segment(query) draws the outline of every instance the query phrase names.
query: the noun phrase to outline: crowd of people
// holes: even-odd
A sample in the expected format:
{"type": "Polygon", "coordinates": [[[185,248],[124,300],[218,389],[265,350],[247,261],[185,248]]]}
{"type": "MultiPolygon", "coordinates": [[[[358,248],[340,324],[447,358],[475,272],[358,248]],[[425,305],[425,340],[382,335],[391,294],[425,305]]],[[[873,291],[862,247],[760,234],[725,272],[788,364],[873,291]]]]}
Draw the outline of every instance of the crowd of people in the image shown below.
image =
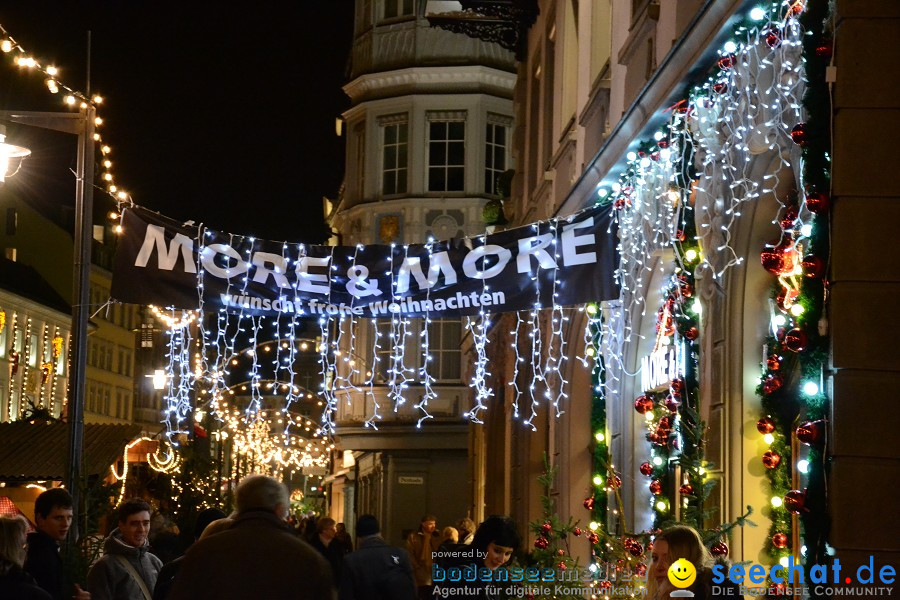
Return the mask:
{"type": "MultiPolygon", "coordinates": [[[[435,516],[422,517],[419,528],[408,535],[404,549],[392,546],[382,537],[377,517],[363,514],[356,523],[356,546],[343,525],[325,517],[310,521],[302,534],[287,521],[290,505],[286,486],[271,477],[252,475],[242,480],[235,492],[235,511],[229,516],[217,509],[207,509],[198,514],[193,543],[182,556],[173,557],[166,564],[150,550],[151,506],[142,499],[129,499],[119,506],[114,530],[103,540],[103,555],[92,565],[84,581],[69,581],[60,552],[73,521],[72,497],[62,488],[47,489],[35,501],[35,531],[28,533],[29,523],[22,517],[0,517],[0,598],[7,600],[184,600],[265,598],[270,599],[410,600],[454,596],[498,600],[504,593],[491,583],[491,574],[506,565],[521,546],[521,537],[511,518],[491,515],[477,527],[470,518],[439,530],[435,516]],[[434,581],[433,574],[455,568],[478,571],[480,577],[434,581]]],[[[691,561],[697,569],[697,580],[690,588],[697,600],[712,600],[720,595],[711,587],[713,560],[695,529],[676,525],[655,537],[649,568],[648,599],[665,600],[673,590],[666,574],[670,564],[681,557],[691,561]]]]}

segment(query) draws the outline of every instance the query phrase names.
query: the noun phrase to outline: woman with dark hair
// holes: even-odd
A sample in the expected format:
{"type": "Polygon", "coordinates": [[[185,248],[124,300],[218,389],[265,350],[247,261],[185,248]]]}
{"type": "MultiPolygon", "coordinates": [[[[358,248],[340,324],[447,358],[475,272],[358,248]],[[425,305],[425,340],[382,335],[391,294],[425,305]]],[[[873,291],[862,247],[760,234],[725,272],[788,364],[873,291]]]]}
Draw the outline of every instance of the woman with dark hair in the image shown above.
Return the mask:
{"type": "Polygon", "coordinates": [[[514,522],[508,517],[492,515],[481,524],[475,532],[471,547],[484,553],[483,564],[479,565],[494,571],[508,561],[515,550],[520,546],[521,540],[514,522]]]}
{"type": "Polygon", "coordinates": [[[738,586],[727,579],[720,584],[714,586],[712,582],[712,567],[717,563],[728,563],[722,559],[716,560],[705,546],[699,533],[691,527],[683,525],[676,525],[664,530],[654,539],[649,570],[648,600],[666,600],[675,589],[668,580],[668,570],[670,565],[679,559],[686,559],[696,568],[696,580],[688,589],[693,592],[695,600],[709,600],[724,599],[741,600],[738,586]]]}
{"type": "Polygon", "coordinates": [[[447,590],[447,596],[464,596],[468,598],[478,598],[484,600],[494,600],[501,597],[501,592],[510,585],[508,578],[498,578],[495,572],[508,561],[521,544],[521,540],[514,522],[506,516],[491,515],[476,530],[471,545],[459,547],[468,557],[462,563],[447,564],[447,569],[458,569],[463,572],[462,581],[449,581],[450,577],[442,582],[435,582],[435,586],[447,590]]]}

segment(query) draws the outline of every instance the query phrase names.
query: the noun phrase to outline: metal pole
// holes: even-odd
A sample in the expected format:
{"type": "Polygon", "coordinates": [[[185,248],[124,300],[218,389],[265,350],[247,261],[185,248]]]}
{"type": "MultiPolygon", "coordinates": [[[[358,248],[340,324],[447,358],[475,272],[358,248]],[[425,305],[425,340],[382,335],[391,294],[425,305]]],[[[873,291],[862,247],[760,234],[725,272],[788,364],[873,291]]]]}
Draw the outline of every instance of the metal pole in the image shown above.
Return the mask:
{"type": "Polygon", "coordinates": [[[67,418],[69,425],[69,456],[66,484],[73,498],[73,506],[76,516],[72,524],[69,539],[74,541],[79,539],[79,526],[84,519],[85,513],[82,506],[82,475],[87,346],[87,329],[90,312],[89,300],[93,212],[94,132],[95,108],[89,104],[84,110],[84,120],[79,134],[76,174],[76,196],[74,238],[73,303],[72,336],[69,381],[69,394],[67,418]]]}

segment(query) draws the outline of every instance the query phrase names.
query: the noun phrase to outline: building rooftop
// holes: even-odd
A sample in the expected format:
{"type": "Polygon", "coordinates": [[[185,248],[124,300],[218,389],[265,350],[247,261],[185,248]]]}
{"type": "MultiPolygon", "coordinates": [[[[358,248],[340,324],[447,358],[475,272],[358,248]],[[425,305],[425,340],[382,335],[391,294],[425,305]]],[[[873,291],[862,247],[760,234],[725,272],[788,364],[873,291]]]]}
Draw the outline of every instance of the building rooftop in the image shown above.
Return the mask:
{"type": "Polygon", "coordinates": [[[34,268],[2,257],[0,261],[0,288],[66,314],[71,313],[71,307],[34,268]]]}

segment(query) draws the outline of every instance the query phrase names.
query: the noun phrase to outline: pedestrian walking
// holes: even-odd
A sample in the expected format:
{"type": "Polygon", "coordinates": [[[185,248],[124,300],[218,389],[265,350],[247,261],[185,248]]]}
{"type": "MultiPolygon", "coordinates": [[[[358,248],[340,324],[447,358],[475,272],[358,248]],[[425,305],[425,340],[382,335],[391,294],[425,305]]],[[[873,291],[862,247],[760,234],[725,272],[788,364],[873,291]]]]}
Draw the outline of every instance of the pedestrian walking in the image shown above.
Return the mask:
{"type": "Polygon", "coordinates": [[[742,600],[740,586],[727,578],[721,584],[713,585],[712,567],[721,563],[724,572],[728,572],[730,565],[724,558],[714,558],[705,545],[699,533],[694,528],[683,525],[675,525],[664,530],[654,538],[649,570],[647,599],[652,600],[667,600],[675,589],[668,577],[669,566],[679,559],[686,559],[696,568],[696,580],[687,588],[696,600],[723,600],[727,598],[734,600],[742,600]]]}
{"type": "Polygon", "coordinates": [[[316,534],[313,538],[311,544],[325,559],[329,564],[331,568],[333,580],[336,585],[340,580],[342,563],[346,550],[343,544],[335,539],[337,533],[335,520],[328,517],[324,517],[319,519],[316,525],[316,534]]]}
{"type": "MultiPolygon", "coordinates": [[[[162,566],[159,574],[156,585],[153,591],[153,600],[165,600],[168,596],[181,567],[183,560],[183,555],[162,566]]],[[[226,519],[225,513],[217,508],[207,508],[199,513],[195,522],[194,537],[194,542],[198,541],[209,526],[214,522],[226,519]]]]}
{"type": "Polygon", "coordinates": [[[474,534],[476,530],[476,526],[473,520],[467,517],[464,517],[458,521],[456,528],[458,531],[459,538],[458,543],[467,545],[471,544],[474,538],[474,534]]]}
{"type": "Polygon", "coordinates": [[[28,523],[21,516],[11,517],[2,516],[0,520],[0,598],[23,600],[51,600],[51,595],[36,584],[35,579],[22,569],[25,558],[25,546],[28,523]]]}
{"type": "Polygon", "coordinates": [[[352,552],[354,548],[352,539],[344,523],[337,523],[335,539],[343,545],[346,553],[352,552]]]}
{"type": "Polygon", "coordinates": [[[290,505],[288,492],[285,486],[273,478],[260,475],[249,475],[242,480],[234,494],[237,513],[231,526],[226,530],[200,540],[187,551],[169,600],[244,600],[258,598],[268,600],[333,600],[335,595],[328,563],[308,544],[297,537],[285,521],[290,505]]]}
{"type": "Polygon", "coordinates": [[[446,569],[458,569],[462,572],[471,573],[476,575],[456,577],[445,574],[442,581],[435,582],[434,594],[443,597],[455,597],[462,596],[487,600],[498,600],[506,595],[509,580],[509,576],[499,577],[494,573],[508,562],[521,543],[521,538],[513,521],[505,516],[491,515],[479,526],[474,535],[470,548],[472,557],[447,562],[446,569]],[[485,575],[485,568],[491,575],[485,575]]]}
{"type": "Polygon", "coordinates": [[[441,531],[439,548],[444,549],[454,546],[458,544],[459,534],[456,528],[448,526],[441,531]]]}
{"type": "Polygon", "coordinates": [[[147,502],[137,497],[124,502],[120,507],[118,513],[118,527],[110,533],[104,543],[104,554],[88,573],[88,590],[93,600],[152,600],[152,592],[163,562],[149,551],[148,535],[150,530],[151,508],[147,502]]]}
{"type": "MultiPolygon", "coordinates": [[[[35,522],[36,530],[28,534],[27,539],[28,546],[24,566],[25,571],[55,600],[63,600],[66,595],[62,558],[60,554],[60,546],[65,541],[73,519],[73,509],[72,498],[68,491],[62,488],[51,488],[41,493],[35,500],[35,522]]],[[[89,599],[90,595],[76,585],[73,598],[83,600],[89,599]]]]}
{"type": "Polygon", "coordinates": [[[415,600],[417,593],[412,567],[408,553],[403,549],[391,546],[381,537],[379,523],[374,515],[362,515],[357,522],[356,529],[358,541],[358,550],[343,557],[342,578],[340,582],[339,600],[415,600]]]}
{"type": "Polygon", "coordinates": [[[407,539],[407,549],[410,556],[419,597],[422,600],[429,600],[432,596],[432,574],[433,554],[437,549],[440,543],[440,538],[436,531],[436,517],[428,515],[421,519],[419,530],[410,534],[407,539]]]}

